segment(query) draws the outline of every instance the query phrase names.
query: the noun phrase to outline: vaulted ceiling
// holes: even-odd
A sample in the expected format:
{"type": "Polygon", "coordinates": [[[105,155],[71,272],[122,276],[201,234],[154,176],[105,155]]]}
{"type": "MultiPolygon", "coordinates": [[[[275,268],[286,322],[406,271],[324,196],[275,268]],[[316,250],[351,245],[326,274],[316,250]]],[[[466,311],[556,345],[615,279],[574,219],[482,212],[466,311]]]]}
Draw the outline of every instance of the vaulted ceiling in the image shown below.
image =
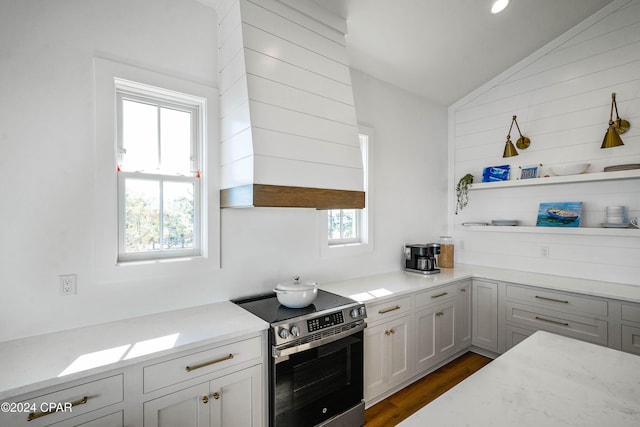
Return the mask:
{"type": "Polygon", "coordinates": [[[539,49],[613,1],[609,0],[512,0],[502,13],[495,15],[490,14],[490,0],[314,0],[318,4],[347,19],[348,31],[347,40],[350,65],[372,76],[423,96],[439,104],[450,105],[539,49]]]}

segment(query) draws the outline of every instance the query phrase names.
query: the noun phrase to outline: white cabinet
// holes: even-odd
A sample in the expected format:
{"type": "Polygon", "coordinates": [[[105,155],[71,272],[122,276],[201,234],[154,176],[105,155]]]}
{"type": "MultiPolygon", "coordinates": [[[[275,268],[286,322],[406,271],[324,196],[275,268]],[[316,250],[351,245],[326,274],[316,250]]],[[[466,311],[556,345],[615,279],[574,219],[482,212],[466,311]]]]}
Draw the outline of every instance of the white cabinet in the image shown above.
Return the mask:
{"type": "Polygon", "coordinates": [[[472,335],[471,307],[472,301],[472,296],[471,281],[467,280],[459,284],[456,304],[455,323],[456,349],[462,349],[471,345],[472,335]]]}
{"type": "Polygon", "coordinates": [[[456,325],[458,320],[458,284],[453,284],[448,286],[427,291],[416,294],[415,300],[416,308],[416,368],[419,371],[427,370],[438,362],[454,354],[457,349],[456,344],[456,325]]]}
{"type": "Polygon", "coordinates": [[[369,401],[400,384],[412,376],[413,372],[413,353],[412,349],[413,321],[411,296],[367,307],[369,315],[369,326],[365,329],[364,338],[364,388],[365,400],[369,401]]]}
{"type": "MultiPolygon", "coordinates": [[[[561,292],[546,289],[506,284],[505,310],[506,324],[532,331],[542,330],[601,345],[608,346],[608,303],[605,299],[561,292]]],[[[512,337],[507,336],[507,340],[514,344],[512,337]]]]}
{"type": "Polygon", "coordinates": [[[482,280],[474,279],[472,285],[472,310],[473,314],[472,329],[472,344],[480,348],[494,352],[499,352],[498,329],[498,283],[482,280]]]}
{"type": "Polygon", "coordinates": [[[266,410],[263,377],[263,337],[259,336],[219,346],[208,347],[142,367],[143,377],[143,427],[258,427],[264,425],[266,410]]]}
{"type": "Polygon", "coordinates": [[[622,303],[621,308],[621,343],[623,351],[640,355],[640,304],[622,303]]]}
{"type": "Polygon", "coordinates": [[[262,425],[262,383],[261,378],[262,374],[261,365],[256,365],[213,380],[195,385],[152,400],[144,403],[144,427],[237,427],[253,427],[262,425]]]}
{"type": "Polygon", "coordinates": [[[375,304],[367,305],[368,316],[364,347],[365,357],[365,401],[370,404],[384,397],[410,381],[416,379],[471,344],[471,321],[470,314],[471,294],[470,281],[466,280],[413,293],[409,295],[375,304]]]}
{"type": "Polygon", "coordinates": [[[59,427],[84,426],[98,426],[119,427],[123,425],[124,393],[124,372],[118,372],[107,376],[88,378],[12,399],[18,410],[12,411],[3,411],[0,415],[0,425],[14,427],[27,426],[32,427],[53,426],[59,427]],[[119,417],[115,415],[104,419],[105,415],[119,410],[119,417]]]}

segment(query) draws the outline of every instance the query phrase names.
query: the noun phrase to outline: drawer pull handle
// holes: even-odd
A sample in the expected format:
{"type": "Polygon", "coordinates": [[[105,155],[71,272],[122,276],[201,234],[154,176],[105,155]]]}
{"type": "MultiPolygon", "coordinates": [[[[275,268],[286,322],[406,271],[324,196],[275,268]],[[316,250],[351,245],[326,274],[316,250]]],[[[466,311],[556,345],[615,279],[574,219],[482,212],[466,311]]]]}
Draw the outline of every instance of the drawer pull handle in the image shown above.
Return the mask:
{"type": "Polygon", "coordinates": [[[55,409],[52,409],[36,413],[32,412],[28,414],[27,421],[31,421],[45,416],[51,414],[64,410],[61,408],[67,409],[72,408],[79,405],[86,404],[88,400],[88,396],[85,396],[80,399],[70,403],[71,404],[58,404],[55,409]]]}
{"type": "Polygon", "coordinates": [[[466,288],[463,288],[459,290],[462,292],[466,292],[466,288]]]}
{"type": "Polygon", "coordinates": [[[395,334],[396,331],[393,329],[385,331],[385,334],[388,336],[394,334],[395,334]]]}
{"type": "Polygon", "coordinates": [[[202,401],[205,405],[206,404],[209,402],[209,397],[205,395],[205,396],[202,397],[202,401]]]}
{"type": "Polygon", "coordinates": [[[535,319],[538,320],[546,322],[560,325],[565,326],[569,326],[569,323],[556,321],[554,320],[544,318],[537,316],[535,316],[535,319]]]}
{"type": "Polygon", "coordinates": [[[217,400],[220,399],[221,396],[219,392],[214,392],[212,396],[213,396],[213,398],[217,400]]]}
{"type": "Polygon", "coordinates": [[[565,300],[560,300],[546,297],[535,295],[535,298],[547,301],[556,302],[560,303],[567,304],[570,302],[565,300]]]}
{"type": "Polygon", "coordinates": [[[378,312],[379,314],[383,314],[400,309],[401,307],[398,305],[395,306],[390,308],[384,309],[379,310],[378,312]]]}
{"type": "Polygon", "coordinates": [[[437,312],[435,315],[438,317],[440,317],[444,315],[444,313],[442,312],[437,312]]]}
{"type": "Polygon", "coordinates": [[[224,361],[229,360],[234,358],[233,354],[228,354],[227,356],[200,364],[192,366],[186,366],[185,369],[188,372],[208,366],[219,363],[224,361]]]}
{"type": "Polygon", "coordinates": [[[441,293],[437,295],[432,295],[431,298],[433,299],[438,298],[444,296],[445,296],[449,293],[445,292],[442,292],[444,293],[441,293]]]}

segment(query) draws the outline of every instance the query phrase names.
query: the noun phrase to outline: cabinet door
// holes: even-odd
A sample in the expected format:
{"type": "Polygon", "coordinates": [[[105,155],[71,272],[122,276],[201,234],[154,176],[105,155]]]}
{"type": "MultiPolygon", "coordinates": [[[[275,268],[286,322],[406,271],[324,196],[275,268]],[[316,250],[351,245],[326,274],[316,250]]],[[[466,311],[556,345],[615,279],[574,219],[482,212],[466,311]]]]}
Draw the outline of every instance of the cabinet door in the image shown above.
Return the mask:
{"type": "Polygon", "coordinates": [[[460,286],[456,303],[455,321],[456,333],[456,348],[459,349],[466,347],[471,344],[471,338],[472,334],[471,329],[471,285],[469,282],[460,286]]]}
{"type": "Polygon", "coordinates": [[[417,357],[416,361],[417,369],[421,371],[428,368],[434,364],[437,356],[436,343],[436,315],[437,309],[430,307],[420,311],[416,315],[416,335],[417,357]]]}
{"type": "Polygon", "coordinates": [[[212,427],[258,427],[262,425],[263,418],[262,395],[262,373],[261,366],[257,365],[211,381],[210,386],[210,414],[212,427]]]}
{"type": "Polygon", "coordinates": [[[364,388],[365,400],[368,401],[382,393],[386,390],[387,377],[386,368],[387,334],[388,330],[386,322],[383,324],[366,328],[364,332],[364,388]]]}
{"type": "Polygon", "coordinates": [[[209,392],[209,383],[207,382],[192,387],[169,394],[144,403],[144,427],[208,427],[210,423],[209,416],[209,407],[210,403],[209,392]]]}
{"type": "Polygon", "coordinates": [[[496,352],[498,351],[498,283],[479,280],[474,280],[472,293],[473,315],[473,325],[472,344],[484,349],[496,352]]]}
{"type": "Polygon", "coordinates": [[[416,364],[419,371],[425,370],[432,366],[437,362],[455,353],[455,327],[456,323],[455,312],[455,301],[452,301],[447,304],[426,308],[416,314],[417,343],[417,357],[416,364]]]}
{"type": "Polygon", "coordinates": [[[409,347],[410,343],[410,317],[404,317],[389,323],[389,338],[388,343],[390,348],[388,352],[389,356],[388,362],[389,372],[389,385],[392,386],[399,384],[411,375],[411,370],[410,351],[409,347]]]}

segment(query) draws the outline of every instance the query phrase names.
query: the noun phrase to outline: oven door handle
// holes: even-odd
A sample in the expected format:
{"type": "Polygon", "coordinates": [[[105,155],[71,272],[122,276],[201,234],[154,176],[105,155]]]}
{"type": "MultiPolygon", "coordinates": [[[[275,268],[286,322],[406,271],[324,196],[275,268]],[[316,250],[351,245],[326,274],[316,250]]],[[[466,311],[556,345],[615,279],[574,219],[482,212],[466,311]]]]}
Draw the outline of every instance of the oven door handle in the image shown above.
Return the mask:
{"type": "Polygon", "coordinates": [[[286,361],[288,356],[292,354],[297,353],[318,347],[344,338],[359,332],[366,328],[367,324],[363,321],[361,324],[357,325],[350,329],[337,334],[322,338],[317,340],[279,349],[275,346],[272,347],[272,356],[275,360],[276,364],[282,361],[286,361]]]}

